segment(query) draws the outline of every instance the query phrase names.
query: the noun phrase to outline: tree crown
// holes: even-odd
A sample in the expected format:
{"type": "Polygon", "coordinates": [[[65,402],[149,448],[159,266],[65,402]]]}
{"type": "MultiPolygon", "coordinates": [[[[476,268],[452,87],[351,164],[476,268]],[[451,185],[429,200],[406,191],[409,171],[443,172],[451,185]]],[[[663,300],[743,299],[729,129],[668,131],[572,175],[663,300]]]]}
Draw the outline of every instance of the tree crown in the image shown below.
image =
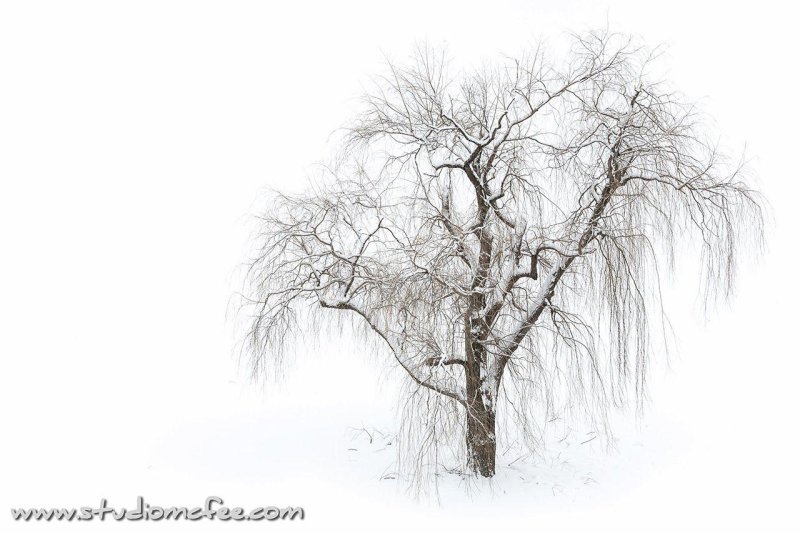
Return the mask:
{"type": "Polygon", "coordinates": [[[624,402],[631,384],[637,398],[644,397],[652,317],[661,318],[659,271],[670,267],[677,240],[692,233],[702,249],[704,288],[728,295],[734,281],[739,247],[760,246],[763,219],[759,197],[743,179],[741,166],[731,166],[712,143],[705,141],[699,113],[664,84],[648,81],[645,71],[651,56],[622,36],[596,33],[576,38],[564,69],[549,64],[542,50],[482,70],[451,76],[445,58],[423,47],[408,66],[391,65],[364,99],[362,111],[347,129],[340,159],[330,170],[330,179],[305,196],[278,195],[272,211],[264,217],[260,251],[250,267],[250,292],[255,311],[249,335],[253,367],[260,370],[271,356],[279,355],[301,309],[315,309],[323,317],[350,316],[366,335],[384,346],[418,389],[449,405],[452,413],[478,399],[493,410],[504,393],[553,405],[556,397],[598,413],[606,406],[624,402]]]}

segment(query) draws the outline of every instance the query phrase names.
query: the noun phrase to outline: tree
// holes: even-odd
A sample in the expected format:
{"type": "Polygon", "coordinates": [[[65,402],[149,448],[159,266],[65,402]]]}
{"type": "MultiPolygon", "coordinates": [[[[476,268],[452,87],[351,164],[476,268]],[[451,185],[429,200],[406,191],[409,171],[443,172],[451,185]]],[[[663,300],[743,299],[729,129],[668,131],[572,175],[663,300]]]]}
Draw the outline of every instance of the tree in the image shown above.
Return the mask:
{"type": "Polygon", "coordinates": [[[702,259],[702,279],[709,296],[730,294],[740,247],[753,254],[762,241],[762,206],[758,195],[745,184],[741,165],[731,165],[703,136],[701,116],[663,83],[650,82],[646,73],[653,57],[626,37],[601,32],[575,37],[563,69],[548,63],[542,50],[477,71],[450,76],[447,59],[423,47],[409,66],[391,65],[363,100],[363,110],[346,130],[340,157],[326,180],[306,195],[279,195],[263,222],[259,251],[249,271],[252,317],[248,348],[256,372],[280,358],[289,337],[309,311],[322,320],[350,319],[368,340],[378,341],[409,378],[410,393],[425,398],[412,411],[437,440],[461,432],[468,466],[487,478],[495,473],[498,412],[527,430],[530,404],[552,405],[557,398],[594,416],[633,397],[644,399],[652,333],[663,318],[660,303],[660,274],[672,270],[673,252],[684,238],[694,234],[702,259]]]}

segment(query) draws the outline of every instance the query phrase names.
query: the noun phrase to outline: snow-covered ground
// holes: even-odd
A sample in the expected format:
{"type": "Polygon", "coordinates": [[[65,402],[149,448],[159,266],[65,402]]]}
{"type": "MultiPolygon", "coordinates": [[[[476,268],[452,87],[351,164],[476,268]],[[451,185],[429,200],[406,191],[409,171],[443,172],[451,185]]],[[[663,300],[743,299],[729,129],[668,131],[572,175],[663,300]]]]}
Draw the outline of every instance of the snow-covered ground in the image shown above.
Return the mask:
{"type": "MultiPolygon", "coordinates": [[[[800,359],[795,337],[797,310],[797,125],[794,12],[782,3],[676,2],[657,7],[635,2],[411,2],[400,5],[350,1],[294,5],[257,2],[7,2],[0,9],[0,235],[0,358],[0,408],[3,422],[0,461],[0,513],[17,506],[96,506],[103,497],[116,507],[133,507],[139,494],[154,504],[196,506],[214,494],[232,506],[302,505],[308,514],[302,523],[252,523],[229,527],[314,531],[476,531],[493,528],[511,531],[795,531],[800,461],[797,454],[800,359]],[[695,294],[695,274],[680,270],[666,299],[680,345],[670,365],[653,368],[651,400],[639,424],[631,413],[620,415],[611,447],[581,429],[555,426],[537,455],[525,458],[502,442],[497,476],[490,482],[466,480],[456,473],[442,474],[427,493],[418,494],[396,469],[397,374],[353,343],[327,332],[316,345],[303,345],[283,382],[254,386],[237,367],[228,301],[240,278],[235,266],[246,257],[248,214],[259,211],[266,186],[299,191],[315,160],[324,158],[329,133],[347,118],[368,75],[378,70],[383,52],[402,58],[415,38],[447,43],[452,56],[476,63],[542,35],[557,43],[560,32],[603,25],[608,19],[613,29],[641,34],[651,44],[667,42],[667,76],[707,110],[734,151],[744,146],[775,215],[766,256],[744,266],[737,296],[704,323],[695,294]]],[[[8,514],[0,520],[0,531],[151,529],[219,530],[219,522],[41,524],[12,522],[8,514]]]]}

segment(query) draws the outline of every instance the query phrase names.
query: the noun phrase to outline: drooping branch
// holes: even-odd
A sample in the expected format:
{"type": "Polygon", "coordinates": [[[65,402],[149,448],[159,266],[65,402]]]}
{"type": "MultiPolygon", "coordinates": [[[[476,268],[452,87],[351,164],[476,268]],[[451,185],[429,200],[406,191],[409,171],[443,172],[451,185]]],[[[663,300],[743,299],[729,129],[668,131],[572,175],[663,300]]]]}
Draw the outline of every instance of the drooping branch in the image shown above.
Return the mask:
{"type": "MultiPolygon", "coordinates": [[[[391,333],[380,328],[375,321],[368,316],[366,312],[351,302],[344,301],[330,302],[321,298],[320,305],[325,308],[338,309],[352,311],[364,319],[371,329],[386,342],[399,365],[411,378],[414,382],[421,386],[453,399],[463,404],[464,400],[463,392],[448,389],[442,385],[433,382],[428,378],[420,375],[419,371],[413,367],[413,363],[405,359],[402,337],[398,339],[394,339],[391,333]]],[[[422,360],[429,366],[431,359],[438,359],[437,364],[463,364],[460,360],[442,361],[440,356],[432,356],[422,360]]]]}

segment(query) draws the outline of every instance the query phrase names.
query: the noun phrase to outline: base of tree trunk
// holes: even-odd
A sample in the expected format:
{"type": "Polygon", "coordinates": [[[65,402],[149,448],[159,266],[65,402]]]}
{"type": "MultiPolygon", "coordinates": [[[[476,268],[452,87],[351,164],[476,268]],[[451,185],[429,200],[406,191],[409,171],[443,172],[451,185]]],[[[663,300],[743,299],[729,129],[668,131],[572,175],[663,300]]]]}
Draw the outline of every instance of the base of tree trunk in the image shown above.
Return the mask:
{"type": "Polygon", "coordinates": [[[489,410],[481,408],[471,408],[467,416],[467,430],[466,441],[468,456],[468,465],[473,471],[483,477],[492,477],[495,473],[496,443],[495,430],[495,414],[489,410]]]}
{"type": "Polygon", "coordinates": [[[468,445],[469,449],[469,464],[475,473],[487,478],[495,476],[495,466],[496,444],[494,440],[490,440],[485,442],[468,445]]]}

